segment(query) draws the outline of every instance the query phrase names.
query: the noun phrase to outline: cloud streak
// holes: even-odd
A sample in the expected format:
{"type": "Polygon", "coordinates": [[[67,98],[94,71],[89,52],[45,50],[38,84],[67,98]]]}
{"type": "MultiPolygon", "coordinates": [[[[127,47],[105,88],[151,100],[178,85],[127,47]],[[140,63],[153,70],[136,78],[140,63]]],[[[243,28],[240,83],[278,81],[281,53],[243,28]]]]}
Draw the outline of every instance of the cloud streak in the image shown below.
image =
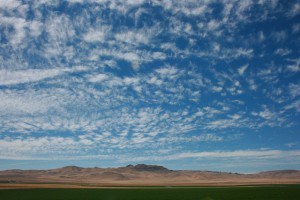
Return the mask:
{"type": "Polygon", "coordinates": [[[14,85],[26,83],[36,82],[43,81],[41,80],[52,78],[70,73],[76,72],[83,71],[87,70],[87,67],[79,66],[78,67],[68,68],[64,68],[44,69],[35,69],[17,70],[13,71],[7,70],[0,70],[0,85],[14,85]]]}

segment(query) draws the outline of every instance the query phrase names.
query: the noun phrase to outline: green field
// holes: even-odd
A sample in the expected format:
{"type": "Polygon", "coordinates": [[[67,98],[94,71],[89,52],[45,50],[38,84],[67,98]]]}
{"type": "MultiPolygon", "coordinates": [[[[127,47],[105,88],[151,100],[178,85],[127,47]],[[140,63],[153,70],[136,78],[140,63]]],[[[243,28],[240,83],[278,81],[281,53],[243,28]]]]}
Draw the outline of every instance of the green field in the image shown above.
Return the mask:
{"type": "Polygon", "coordinates": [[[109,189],[24,189],[0,190],[0,199],[3,200],[97,200],[171,200],[300,200],[300,185],[292,185],[288,186],[270,186],[248,187],[200,187],[196,188],[186,187],[162,188],[164,187],[140,188],[127,189],[123,188],[109,189]]]}

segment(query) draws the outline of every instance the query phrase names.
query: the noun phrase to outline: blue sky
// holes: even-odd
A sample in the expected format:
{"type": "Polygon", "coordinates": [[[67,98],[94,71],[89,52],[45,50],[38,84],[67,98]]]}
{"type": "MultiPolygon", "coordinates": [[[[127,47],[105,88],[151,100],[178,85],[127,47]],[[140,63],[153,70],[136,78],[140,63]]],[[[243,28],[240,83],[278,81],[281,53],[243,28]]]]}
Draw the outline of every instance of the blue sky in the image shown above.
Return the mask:
{"type": "Polygon", "coordinates": [[[141,163],[163,165],[172,169],[190,169],[245,172],[279,169],[300,169],[300,98],[300,84],[299,80],[300,64],[299,50],[300,38],[300,2],[280,0],[230,0],[226,1],[188,0],[184,1],[170,0],[111,0],[28,1],[0,0],[0,169],[20,168],[25,169],[53,168],[68,165],[110,167],[141,163]]]}

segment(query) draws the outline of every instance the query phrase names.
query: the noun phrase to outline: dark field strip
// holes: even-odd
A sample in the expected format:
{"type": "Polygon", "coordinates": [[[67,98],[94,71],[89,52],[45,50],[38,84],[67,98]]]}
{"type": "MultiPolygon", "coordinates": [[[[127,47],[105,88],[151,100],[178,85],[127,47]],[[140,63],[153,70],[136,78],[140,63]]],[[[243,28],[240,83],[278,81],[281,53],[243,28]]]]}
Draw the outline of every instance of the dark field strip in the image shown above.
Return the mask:
{"type": "Polygon", "coordinates": [[[222,187],[216,188],[212,187],[190,188],[186,187],[180,188],[181,187],[167,188],[162,187],[160,188],[147,188],[121,189],[117,188],[103,189],[22,189],[0,190],[0,199],[3,200],[300,200],[300,185],[287,185],[285,186],[276,186],[242,187],[222,187]]]}

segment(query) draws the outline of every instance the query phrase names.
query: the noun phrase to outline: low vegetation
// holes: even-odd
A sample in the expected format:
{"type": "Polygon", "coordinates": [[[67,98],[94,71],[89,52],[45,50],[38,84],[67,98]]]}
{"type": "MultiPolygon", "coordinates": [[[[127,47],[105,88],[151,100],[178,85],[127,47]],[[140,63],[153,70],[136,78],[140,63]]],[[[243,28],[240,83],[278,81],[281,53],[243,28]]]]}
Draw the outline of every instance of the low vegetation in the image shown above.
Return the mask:
{"type": "Polygon", "coordinates": [[[127,200],[280,200],[284,199],[291,200],[296,200],[300,199],[300,185],[280,185],[275,186],[255,186],[233,187],[154,187],[128,188],[91,189],[22,189],[0,190],[0,199],[7,200],[52,200],[127,200]]]}

